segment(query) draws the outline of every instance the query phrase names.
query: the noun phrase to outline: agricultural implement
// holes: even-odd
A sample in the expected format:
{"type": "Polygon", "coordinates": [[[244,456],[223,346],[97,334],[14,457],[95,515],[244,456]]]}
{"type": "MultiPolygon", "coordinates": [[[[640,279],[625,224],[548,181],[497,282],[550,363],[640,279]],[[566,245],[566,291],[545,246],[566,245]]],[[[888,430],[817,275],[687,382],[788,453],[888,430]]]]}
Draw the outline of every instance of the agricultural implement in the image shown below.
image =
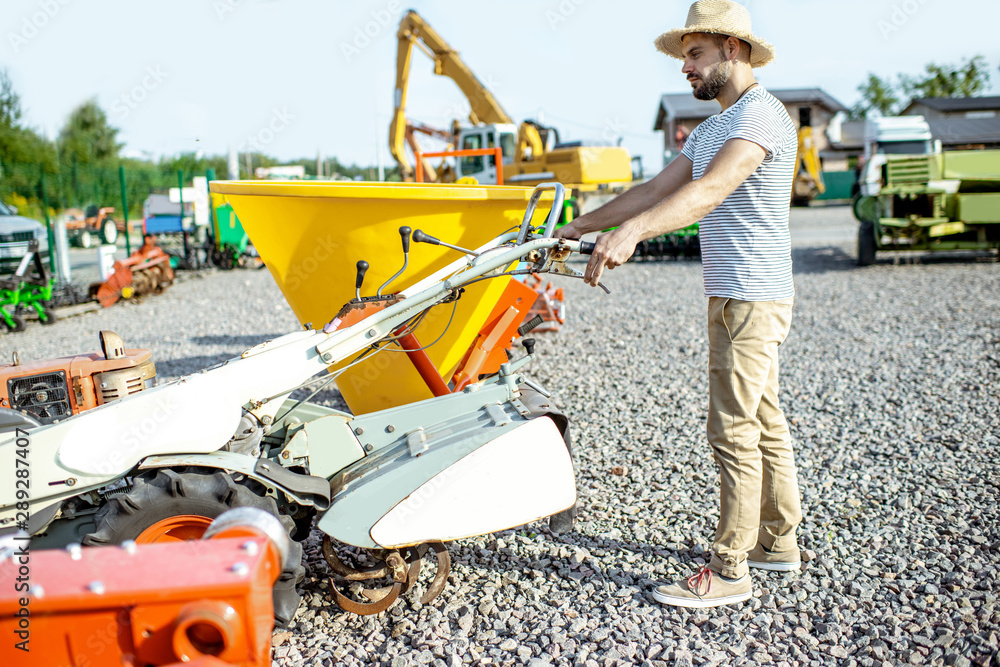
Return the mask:
{"type": "Polygon", "coordinates": [[[19,312],[24,308],[30,308],[35,311],[41,323],[46,325],[55,322],[56,318],[53,312],[45,304],[52,299],[54,279],[49,276],[38,251],[38,241],[30,241],[28,250],[11,276],[0,279],[0,317],[9,331],[14,332],[24,331],[25,321],[19,312]],[[29,273],[29,268],[34,268],[34,275],[29,273]]]}
{"type": "Polygon", "coordinates": [[[1000,151],[975,150],[949,152],[926,155],[885,155],[883,183],[879,194],[859,197],[854,204],[854,215],[860,222],[858,236],[858,264],[863,266],[875,263],[877,251],[921,251],[994,250],[1000,248],[1000,151]]]}
{"type": "Polygon", "coordinates": [[[699,224],[695,223],[689,227],[652,239],[640,242],[636,247],[635,256],[641,259],[651,260],[671,258],[675,259],[700,257],[699,224]]]}
{"type": "MultiPolygon", "coordinates": [[[[0,533],[24,529],[34,537],[33,547],[158,542],[199,537],[214,517],[235,506],[255,507],[275,515],[292,538],[303,539],[314,525],[324,534],[324,556],[333,574],[331,589],[342,609],[362,614],[382,612],[417,582],[421,560],[433,553],[438,569],[421,597],[428,603],[447,586],[448,541],[499,531],[547,517],[554,532],[572,528],[576,495],[567,419],[553,406],[548,392],[523,372],[534,357],[534,341],[522,340],[523,355],[510,360],[490,344],[506,346],[523,311],[515,291],[506,307],[496,307],[514,277],[532,274],[582,275],[565,265],[573,252],[588,252],[587,244],[551,238],[564,192],[560,184],[543,184],[531,192],[518,188],[416,185],[216,182],[212,188],[227,195],[304,329],[255,346],[219,365],[47,424],[24,412],[0,407],[0,467],[13,471],[31,462],[31,483],[0,488],[0,533]],[[353,414],[308,401],[332,380],[337,382],[353,414]],[[403,263],[398,271],[385,260],[390,238],[402,239],[403,263]],[[351,283],[343,279],[347,256],[358,260],[351,283]],[[541,200],[552,203],[547,217],[536,211],[541,200]],[[420,219],[424,231],[397,224],[420,219]],[[293,391],[313,389],[306,398],[292,398],[293,391]],[[274,220],[298,221],[277,229],[274,220]]],[[[292,541],[292,552],[273,588],[276,621],[287,624],[299,604],[295,584],[303,575],[300,543],[292,541]]]]}
{"type": "Polygon", "coordinates": [[[229,270],[240,266],[250,244],[249,239],[231,205],[226,203],[215,207],[214,224],[214,246],[211,250],[210,256],[213,264],[223,270],[229,270]]]}
{"type": "Polygon", "coordinates": [[[173,282],[174,276],[170,263],[170,256],[156,244],[153,236],[146,235],[142,246],[125,259],[114,262],[112,275],[102,283],[95,283],[90,286],[89,297],[96,300],[105,308],[112,306],[121,298],[127,299],[160,293],[173,282]]]}

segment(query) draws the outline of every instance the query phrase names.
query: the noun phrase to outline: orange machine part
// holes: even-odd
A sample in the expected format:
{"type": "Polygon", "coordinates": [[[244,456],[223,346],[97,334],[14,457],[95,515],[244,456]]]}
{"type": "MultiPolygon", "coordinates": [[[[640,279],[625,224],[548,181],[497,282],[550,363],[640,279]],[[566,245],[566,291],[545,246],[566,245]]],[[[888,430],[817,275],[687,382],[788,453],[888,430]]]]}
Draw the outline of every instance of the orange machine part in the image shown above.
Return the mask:
{"type": "Polygon", "coordinates": [[[473,344],[466,353],[453,376],[454,391],[460,391],[469,384],[476,381],[480,375],[496,373],[507,359],[506,352],[526,314],[532,306],[538,295],[534,289],[515,279],[511,279],[473,344]]]}
{"type": "Polygon", "coordinates": [[[156,522],[141,532],[134,540],[139,544],[147,544],[193,540],[201,539],[213,519],[208,517],[197,515],[175,515],[156,522]]]}
{"type": "Polygon", "coordinates": [[[61,549],[30,552],[21,564],[17,555],[0,563],[0,581],[8,583],[0,589],[0,634],[9,639],[0,645],[0,664],[43,667],[199,664],[204,666],[235,665],[251,667],[270,665],[270,636],[273,629],[272,587],[281,570],[280,555],[267,538],[254,529],[238,527],[207,540],[138,545],[131,549],[120,547],[93,547],[72,553],[61,549]],[[16,586],[20,570],[29,568],[31,591],[22,591],[16,586]],[[27,641],[28,653],[17,648],[21,641],[27,641]]]}
{"type": "Polygon", "coordinates": [[[20,377],[63,371],[66,375],[71,407],[74,414],[97,407],[98,403],[93,381],[93,374],[136,367],[148,361],[152,355],[148,349],[127,349],[125,358],[108,360],[101,352],[94,352],[24,363],[18,365],[8,364],[0,366],[0,407],[10,407],[10,398],[8,394],[8,381],[20,377]]]}
{"type": "Polygon", "coordinates": [[[550,282],[543,286],[542,277],[536,273],[532,273],[531,278],[524,282],[536,292],[538,297],[527,316],[528,320],[538,315],[543,318],[543,322],[533,330],[538,332],[555,331],[565,322],[564,311],[564,293],[562,288],[557,288],[550,282]]]}
{"type": "Polygon", "coordinates": [[[153,236],[145,236],[143,245],[134,252],[127,258],[115,262],[113,266],[114,270],[113,274],[103,283],[91,286],[91,291],[103,307],[109,307],[118,301],[121,296],[122,289],[132,284],[134,280],[134,272],[149,269],[156,266],[161,266],[166,280],[172,281],[174,273],[169,264],[169,255],[156,245],[153,236]]]}

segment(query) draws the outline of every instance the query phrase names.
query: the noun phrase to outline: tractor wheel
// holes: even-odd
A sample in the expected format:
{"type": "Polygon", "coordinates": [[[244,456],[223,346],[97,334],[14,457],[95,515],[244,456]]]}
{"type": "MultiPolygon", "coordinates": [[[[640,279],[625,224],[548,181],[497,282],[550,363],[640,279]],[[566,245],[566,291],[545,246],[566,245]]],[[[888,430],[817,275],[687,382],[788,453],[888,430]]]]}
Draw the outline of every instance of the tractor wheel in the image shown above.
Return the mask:
{"type": "Polygon", "coordinates": [[[113,219],[107,218],[101,223],[100,232],[101,238],[104,244],[113,245],[116,243],[119,233],[116,224],[113,219]]]}
{"type": "Polygon", "coordinates": [[[89,248],[93,245],[93,241],[91,233],[87,230],[82,230],[78,236],[78,243],[80,247],[85,249],[89,248]]]}
{"type": "MultiPolygon", "coordinates": [[[[130,539],[138,543],[157,543],[199,539],[212,520],[230,508],[246,506],[262,509],[279,518],[290,533],[296,528],[291,518],[280,514],[273,498],[267,497],[263,486],[251,480],[238,482],[222,471],[189,468],[184,470],[162,469],[146,472],[135,477],[130,491],[111,499],[100,508],[95,516],[95,531],[82,538],[83,544],[90,546],[117,544],[130,539]]],[[[275,584],[273,593],[275,623],[284,628],[293,617],[301,599],[294,587],[304,577],[301,543],[293,542],[288,564],[275,584]]]]}
{"type": "Polygon", "coordinates": [[[45,314],[45,319],[39,318],[40,323],[43,325],[50,325],[54,323],[58,320],[57,316],[51,308],[47,308],[43,310],[45,314]]]}
{"type": "Polygon", "coordinates": [[[14,333],[24,331],[26,327],[26,321],[20,315],[14,314],[10,314],[10,319],[13,323],[13,327],[5,321],[3,322],[7,327],[9,332],[14,333]]]}
{"type": "Polygon", "coordinates": [[[857,195],[852,202],[852,211],[856,219],[860,222],[869,222],[874,224],[880,218],[880,206],[878,198],[874,196],[865,196],[857,195]]]}
{"type": "Polygon", "coordinates": [[[858,234],[858,251],[857,266],[869,266],[875,263],[876,259],[876,250],[875,227],[872,222],[865,221],[860,223],[858,234]]]}

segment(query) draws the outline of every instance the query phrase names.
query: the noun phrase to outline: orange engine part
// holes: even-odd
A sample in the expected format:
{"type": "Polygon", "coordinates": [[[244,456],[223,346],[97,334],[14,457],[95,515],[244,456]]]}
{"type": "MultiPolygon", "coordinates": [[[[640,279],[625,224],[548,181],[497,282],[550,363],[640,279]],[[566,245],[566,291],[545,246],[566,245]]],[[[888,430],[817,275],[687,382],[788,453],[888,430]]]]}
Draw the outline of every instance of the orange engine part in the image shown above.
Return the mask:
{"type": "Polygon", "coordinates": [[[124,349],[123,345],[109,358],[106,353],[94,352],[32,362],[0,365],[0,407],[25,411],[44,425],[56,421],[150,387],[154,384],[156,371],[149,349],[124,349]]]}
{"type": "Polygon", "coordinates": [[[113,266],[115,272],[103,283],[96,283],[90,286],[90,296],[98,301],[106,308],[116,303],[122,296],[124,290],[130,288],[138,295],[159,292],[173,281],[174,277],[169,255],[156,245],[153,236],[145,236],[143,245],[124,260],[116,261],[113,266]]]}
{"type": "Polygon", "coordinates": [[[273,628],[272,586],[282,570],[279,550],[258,530],[241,526],[226,530],[209,540],[32,552],[19,559],[18,553],[0,563],[0,581],[6,582],[0,591],[0,632],[6,639],[0,646],[0,664],[47,667],[77,666],[216,665],[264,666],[271,664],[271,635],[273,628]],[[20,568],[30,569],[30,585],[18,586],[20,568]]]}

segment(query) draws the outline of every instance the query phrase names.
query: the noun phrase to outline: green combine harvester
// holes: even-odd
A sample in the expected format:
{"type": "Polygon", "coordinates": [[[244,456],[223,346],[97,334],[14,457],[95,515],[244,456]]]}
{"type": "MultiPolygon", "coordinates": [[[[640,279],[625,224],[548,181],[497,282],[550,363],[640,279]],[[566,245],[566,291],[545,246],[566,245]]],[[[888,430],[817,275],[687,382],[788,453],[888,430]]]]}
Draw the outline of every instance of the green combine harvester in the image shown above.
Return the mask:
{"type": "Polygon", "coordinates": [[[854,203],[854,215],[860,221],[858,241],[858,265],[863,266],[874,264],[877,251],[947,251],[964,250],[987,251],[1000,249],[1000,150],[971,150],[923,155],[888,155],[883,174],[883,187],[878,195],[860,197],[854,203]]]}

